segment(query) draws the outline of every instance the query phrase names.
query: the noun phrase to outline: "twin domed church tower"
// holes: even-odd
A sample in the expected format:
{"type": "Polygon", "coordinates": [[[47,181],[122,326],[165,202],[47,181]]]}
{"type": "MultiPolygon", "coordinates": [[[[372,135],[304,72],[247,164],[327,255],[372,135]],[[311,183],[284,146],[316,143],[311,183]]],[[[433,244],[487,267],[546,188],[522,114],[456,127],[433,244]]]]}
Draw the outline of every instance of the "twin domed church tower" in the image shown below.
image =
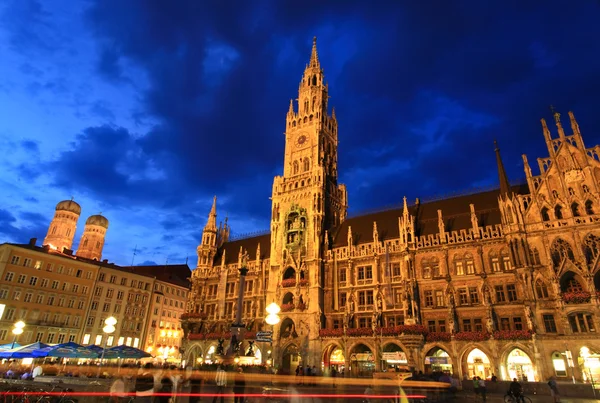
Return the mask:
{"type": "MultiPolygon", "coordinates": [[[[60,251],[71,250],[78,221],[81,214],[81,206],[73,200],[66,200],[58,203],[55,209],[55,213],[50,225],[46,236],[42,245],[48,245],[52,248],[60,251]]],[[[94,260],[101,260],[105,237],[109,224],[108,220],[104,216],[97,214],[89,217],[86,221],[83,233],[81,237],[76,256],[94,260]]]]}

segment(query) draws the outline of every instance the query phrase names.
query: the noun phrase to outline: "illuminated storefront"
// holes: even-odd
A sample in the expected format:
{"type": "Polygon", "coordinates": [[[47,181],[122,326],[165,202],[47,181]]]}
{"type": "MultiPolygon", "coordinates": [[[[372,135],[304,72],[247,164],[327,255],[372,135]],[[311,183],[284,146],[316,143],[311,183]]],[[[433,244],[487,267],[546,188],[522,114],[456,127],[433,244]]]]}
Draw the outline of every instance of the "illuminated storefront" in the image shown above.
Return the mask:
{"type": "Polygon", "coordinates": [[[485,379],[491,377],[492,373],[491,368],[490,361],[486,354],[482,351],[478,349],[473,349],[467,357],[467,363],[468,375],[470,379],[476,376],[485,379]]]}
{"type": "Polygon", "coordinates": [[[351,376],[358,377],[371,377],[375,369],[375,359],[373,354],[371,350],[367,346],[363,344],[359,344],[354,348],[352,353],[350,357],[350,366],[351,376]]]}
{"type": "Polygon", "coordinates": [[[584,381],[596,385],[600,382],[600,354],[597,353],[584,346],[580,350],[578,362],[582,372],[584,381]]]}
{"type": "Polygon", "coordinates": [[[381,356],[381,366],[382,370],[389,371],[393,371],[404,372],[409,370],[407,357],[405,353],[400,346],[394,343],[388,343],[383,349],[381,356]]]}
{"type": "Polygon", "coordinates": [[[565,359],[565,358],[562,353],[558,352],[554,352],[552,355],[552,362],[556,378],[557,377],[566,377],[568,376],[567,369],[567,365],[565,359]]]}
{"type": "Polygon", "coordinates": [[[452,374],[452,360],[447,352],[440,348],[431,349],[425,358],[425,368],[427,373],[438,372],[447,372],[452,374]]]}
{"type": "Polygon", "coordinates": [[[337,348],[330,354],[329,365],[330,369],[333,368],[339,373],[344,373],[345,367],[345,357],[343,352],[341,348],[337,348]]]}
{"type": "Polygon", "coordinates": [[[516,379],[520,382],[535,381],[535,374],[533,364],[528,355],[517,347],[510,352],[507,358],[506,366],[508,374],[508,380],[516,379]]]}

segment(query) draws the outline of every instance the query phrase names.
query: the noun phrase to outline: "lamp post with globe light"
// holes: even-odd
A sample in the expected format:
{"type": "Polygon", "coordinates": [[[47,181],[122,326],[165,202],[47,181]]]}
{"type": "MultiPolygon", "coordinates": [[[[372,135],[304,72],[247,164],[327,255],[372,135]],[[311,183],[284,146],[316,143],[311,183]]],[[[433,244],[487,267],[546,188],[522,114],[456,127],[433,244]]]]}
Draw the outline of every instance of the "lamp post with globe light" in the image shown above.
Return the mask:
{"type": "MultiPolygon", "coordinates": [[[[265,319],[266,323],[271,326],[271,340],[270,345],[271,347],[270,351],[272,356],[273,347],[274,327],[276,325],[280,322],[279,311],[280,313],[281,309],[277,303],[273,302],[266,307],[267,315],[265,319]]],[[[275,361],[270,361],[273,363],[275,361]]]]}
{"type": "Polygon", "coordinates": [[[101,354],[100,364],[98,368],[98,373],[97,377],[100,377],[101,369],[107,344],[108,335],[112,334],[116,330],[115,326],[117,323],[117,319],[111,316],[107,318],[106,318],[104,322],[105,326],[102,328],[104,334],[105,332],[104,346],[102,350],[102,356],[101,354]]]}
{"type": "Polygon", "coordinates": [[[16,322],[13,327],[12,332],[14,336],[11,348],[12,350],[15,346],[15,344],[19,335],[23,333],[23,329],[26,325],[23,321],[19,320],[21,321],[16,322]]]}

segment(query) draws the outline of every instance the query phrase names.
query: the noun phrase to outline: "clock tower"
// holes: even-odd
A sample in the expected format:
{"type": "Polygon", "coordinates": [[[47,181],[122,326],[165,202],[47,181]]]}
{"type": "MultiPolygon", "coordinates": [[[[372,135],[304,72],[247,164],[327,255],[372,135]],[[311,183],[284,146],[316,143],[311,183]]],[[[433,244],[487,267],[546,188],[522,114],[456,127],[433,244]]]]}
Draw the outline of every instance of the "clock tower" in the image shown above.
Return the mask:
{"type": "MultiPolygon", "coordinates": [[[[276,331],[274,337],[291,341],[302,358],[309,351],[321,351],[310,347],[311,342],[316,344],[323,319],[323,258],[332,230],[346,218],[347,204],[347,193],[344,185],[338,184],[337,169],[338,125],[334,110],[330,115],[328,111],[328,89],[318,57],[316,42],[314,37],[310,60],[300,82],[297,102],[291,101],[286,119],[284,167],[282,176],[274,177],[272,196],[271,245],[269,282],[267,288],[266,303],[277,302],[282,308],[282,321],[279,327],[280,335],[276,331]]],[[[317,366],[320,362],[305,362],[317,366]]],[[[281,351],[285,361],[285,352],[281,351]]]]}

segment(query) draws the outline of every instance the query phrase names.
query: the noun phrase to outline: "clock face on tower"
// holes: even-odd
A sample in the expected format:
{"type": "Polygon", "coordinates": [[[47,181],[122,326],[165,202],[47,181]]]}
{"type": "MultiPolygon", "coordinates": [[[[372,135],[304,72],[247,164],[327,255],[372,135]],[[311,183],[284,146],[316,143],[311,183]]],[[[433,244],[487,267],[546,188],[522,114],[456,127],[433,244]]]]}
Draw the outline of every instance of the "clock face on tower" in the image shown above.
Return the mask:
{"type": "Polygon", "coordinates": [[[302,134],[297,138],[296,143],[297,146],[300,147],[304,145],[307,139],[306,135],[302,134]]]}

